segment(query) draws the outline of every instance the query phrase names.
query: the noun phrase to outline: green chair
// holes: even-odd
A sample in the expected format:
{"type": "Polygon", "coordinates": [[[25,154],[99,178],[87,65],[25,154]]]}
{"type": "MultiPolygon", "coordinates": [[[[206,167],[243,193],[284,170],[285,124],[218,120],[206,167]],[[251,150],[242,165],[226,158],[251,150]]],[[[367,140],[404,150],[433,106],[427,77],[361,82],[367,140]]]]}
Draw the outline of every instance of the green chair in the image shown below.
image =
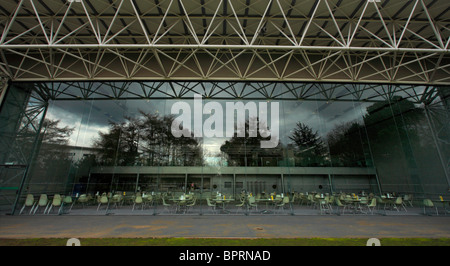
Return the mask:
{"type": "Polygon", "coordinates": [[[165,197],[163,196],[161,198],[162,200],[162,204],[164,208],[164,210],[170,213],[172,206],[173,208],[172,204],[168,203],[165,201],[165,197]]]}
{"type": "Polygon", "coordinates": [[[400,208],[402,208],[406,211],[404,212],[407,212],[407,210],[405,206],[404,205],[402,197],[397,197],[394,203],[394,207],[398,212],[400,208]]]}
{"type": "Polygon", "coordinates": [[[210,198],[206,198],[207,204],[213,211],[214,215],[216,211],[216,204],[211,202],[211,199],[210,198]]]}
{"type": "Polygon", "coordinates": [[[37,214],[36,213],[39,207],[45,207],[44,211],[44,215],[47,210],[49,203],[47,194],[41,194],[39,199],[38,203],[35,208],[33,214],[37,214]]]}
{"type": "Polygon", "coordinates": [[[282,199],[281,203],[277,204],[276,206],[278,210],[285,210],[285,206],[288,205],[289,205],[290,201],[288,196],[286,196],[282,199]]]}
{"type": "Polygon", "coordinates": [[[327,213],[327,211],[330,215],[332,210],[329,204],[327,199],[323,198],[325,199],[318,199],[317,202],[318,206],[319,204],[320,214],[322,214],[323,212],[327,213]]]}
{"type": "Polygon", "coordinates": [[[303,205],[304,202],[307,202],[307,198],[305,194],[304,196],[304,193],[300,193],[299,196],[299,201],[298,205],[303,205]]]}
{"type": "Polygon", "coordinates": [[[377,200],[376,198],[372,198],[371,202],[367,206],[368,211],[373,215],[373,212],[377,205],[377,200]]]}
{"type": "Polygon", "coordinates": [[[19,215],[22,214],[22,213],[26,207],[31,207],[29,214],[30,212],[30,215],[33,211],[34,207],[36,203],[36,202],[33,195],[32,194],[28,194],[26,198],[25,202],[22,208],[19,213],[19,215]]]}
{"type": "Polygon", "coordinates": [[[47,213],[48,214],[50,213],[53,207],[57,207],[61,208],[59,210],[61,209],[62,203],[62,199],[60,194],[56,194],[54,195],[47,213]]]}
{"type": "Polygon", "coordinates": [[[134,210],[136,205],[141,205],[141,210],[145,209],[144,208],[144,202],[141,194],[140,193],[136,193],[135,200],[134,198],[134,203],[132,209],[133,212],[134,210]]]}
{"type": "Polygon", "coordinates": [[[292,207],[293,206],[295,202],[297,197],[298,197],[297,194],[298,193],[293,193],[291,198],[290,199],[289,203],[292,207]]]}
{"type": "Polygon", "coordinates": [[[258,208],[257,210],[258,204],[256,201],[256,200],[254,196],[250,196],[252,197],[249,197],[248,202],[248,206],[249,208],[253,208],[254,207],[257,212],[258,208]]]}
{"type": "Polygon", "coordinates": [[[189,211],[190,210],[195,206],[197,201],[197,197],[195,196],[194,195],[190,201],[187,201],[185,208],[185,213],[188,213],[189,211]]]}
{"type": "Polygon", "coordinates": [[[117,210],[119,206],[119,204],[120,206],[123,201],[123,196],[120,194],[115,194],[111,199],[111,203],[113,203],[113,208],[114,206],[117,210]]]}
{"type": "Polygon", "coordinates": [[[426,215],[427,214],[426,210],[427,206],[429,208],[434,208],[436,212],[437,216],[438,215],[438,211],[437,208],[430,199],[424,199],[423,201],[424,215],[426,215]]]}
{"type": "Polygon", "coordinates": [[[69,212],[70,212],[75,202],[73,201],[71,196],[65,196],[63,199],[63,206],[66,205],[70,205],[69,212]]]}
{"type": "Polygon", "coordinates": [[[77,200],[76,201],[76,202],[81,204],[84,209],[84,207],[87,203],[88,205],[89,199],[89,197],[85,194],[81,194],[77,200]]]}
{"type": "Polygon", "coordinates": [[[383,199],[379,196],[375,196],[377,203],[377,208],[378,210],[383,203],[384,205],[384,203],[383,199]]]}
{"type": "Polygon", "coordinates": [[[101,205],[106,204],[108,204],[109,200],[106,193],[103,193],[101,197],[100,195],[97,200],[98,201],[98,205],[97,210],[98,211],[101,205]]]}
{"type": "Polygon", "coordinates": [[[413,195],[411,194],[405,194],[403,197],[403,201],[404,205],[409,204],[412,208],[413,206],[413,195]]]}
{"type": "Polygon", "coordinates": [[[312,194],[308,194],[307,199],[307,207],[310,203],[311,205],[312,208],[314,204],[314,196],[312,194]]]}
{"type": "Polygon", "coordinates": [[[325,200],[327,205],[328,205],[327,207],[329,208],[330,212],[330,213],[334,211],[333,210],[332,206],[335,201],[335,196],[331,195],[333,196],[326,195],[328,196],[325,196],[325,200]]]}
{"type": "Polygon", "coordinates": [[[243,210],[243,208],[246,204],[245,198],[243,197],[241,197],[240,202],[240,203],[235,205],[236,208],[237,206],[236,214],[240,211],[238,210],[243,210]]]}
{"type": "Polygon", "coordinates": [[[343,204],[340,199],[339,197],[335,197],[335,200],[337,208],[336,212],[339,213],[339,209],[342,208],[342,213],[340,214],[344,214],[345,213],[345,209],[348,207],[347,204],[343,204]]]}
{"type": "Polygon", "coordinates": [[[148,206],[146,205],[150,206],[149,207],[153,205],[154,201],[153,196],[151,195],[145,195],[147,196],[143,197],[144,205],[148,206]]]}

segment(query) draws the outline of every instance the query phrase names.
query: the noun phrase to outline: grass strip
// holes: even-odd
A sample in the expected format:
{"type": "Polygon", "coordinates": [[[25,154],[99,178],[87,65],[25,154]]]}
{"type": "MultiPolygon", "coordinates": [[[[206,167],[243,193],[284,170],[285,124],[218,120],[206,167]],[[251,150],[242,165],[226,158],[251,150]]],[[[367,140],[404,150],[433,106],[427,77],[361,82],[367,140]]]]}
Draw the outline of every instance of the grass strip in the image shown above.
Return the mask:
{"type": "MultiPolygon", "coordinates": [[[[368,238],[283,238],[267,239],[263,238],[249,239],[206,238],[79,238],[80,242],[82,246],[366,246],[368,238]]],[[[381,246],[450,246],[450,238],[380,238],[381,246]]],[[[0,239],[0,246],[66,246],[67,238],[34,238],[32,239],[0,239]]]]}

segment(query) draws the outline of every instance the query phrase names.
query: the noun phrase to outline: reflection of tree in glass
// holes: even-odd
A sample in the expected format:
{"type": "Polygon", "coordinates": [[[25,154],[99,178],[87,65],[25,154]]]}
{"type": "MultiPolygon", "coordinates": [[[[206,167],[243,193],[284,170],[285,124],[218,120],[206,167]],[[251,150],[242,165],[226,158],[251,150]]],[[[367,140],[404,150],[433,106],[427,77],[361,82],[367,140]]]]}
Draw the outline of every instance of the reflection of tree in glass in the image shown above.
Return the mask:
{"type": "Polygon", "coordinates": [[[397,134],[395,129],[400,130],[404,133],[408,132],[409,137],[415,137],[419,133],[418,130],[423,129],[423,127],[427,122],[423,120],[424,118],[423,109],[416,107],[413,102],[407,100],[399,96],[394,96],[390,101],[386,101],[375,103],[367,108],[367,113],[364,117],[364,121],[367,128],[377,129],[376,136],[384,139],[383,142],[389,140],[385,137],[392,138],[393,134],[397,134]]]}
{"type": "Polygon", "coordinates": [[[337,125],[327,134],[327,142],[329,146],[330,154],[332,162],[332,166],[366,166],[360,130],[364,129],[356,122],[350,122],[337,125]]]}
{"type": "Polygon", "coordinates": [[[40,136],[40,146],[39,150],[38,163],[40,166],[48,168],[49,164],[55,165],[55,163],[68,160],[69,154],[69,139],[74,130],[75,129],[67,126],[63,127],[59,127],[60,120],[55,120],[45,119],[42,125],[40,136]]]}
{"type": "Polygon", "coordinates": [[[364,117],[364,121],[370,141],[375,162],[377,159],[389,164],[401,162],[400,158],[404,158],[408,161],[410,165],[415,167],[418,160],[414,160],[413,150],[417,150],[416,157],[425,154],[425,150],[429,150],[432,140],[427,124],[423,109],[416,107],[414,103],[399,96],[395,96],[388,101],[376,103],[367,108],[367,113],[364,117]]]}
{"type": "Polygon", "coordinates": [[[38,154],[36,158],[34,166],[32,169],[32,182],[39,184],[41,183],[40,179],[45,180],[45,185],[47,190],[56,189],[60,189],[58,186],[62,179],[67,178],[72,160],[72,155],[69,144],[69,139],[74,130],[75,129],[67,126],[63,127],[59,126],[60,120],[55,120],[45,119],[43,122],[41,131],[39,138],[38,154]]]}
{"type": "Polygon", "coordinates": [[[94,141],[94,147],[98,149],[101,162],[101,164],[110,165],[133,165],[138,155],[138,129],[137,120],[129,117],[125,117],[125,122],[119,123],[109,121],[109,131],[105,133],[99,131],[99,138],[94,141]]]}
{"type": "Polygon", "coordinates": [[[101,164],[108,165],[117,165],[124,166],[128,165],[167,166],[183,166],[201,165],[202,161],[201,148],[197,140],[193,137],[181,137],[177,138],[172,135],[170,127],[174,118],[173,116],[161,116],[140,111],[140,116],[135,118],[125,117],[125,121],[121,123],[110,122],[110,127],[109,131],[105,133],[99,132],[99,138],[94,141],[94,147],[99,149],[101,164]]]}
{"type": "Polygon", "coordinates": [[[140,135],[143,142],[141,147],[145,155],[144,157],[147,165],[159,165],[182,166],[187,166],[202,165],[202,156],[200,144],[198,143],[197,139],[194,138],[192,132],[190,137],[174,137],[171,131],[171,126],[175,117],[171,115],[160,117],[158,115],[152,114],[148,114],[141,112],[142,116],[140,123],[140,135]]]}
{"type": "Polygon", "coordinates": [[[326,155],[326,148],[324,143],[318,133],[313,131],[308,125],[298,122],[294,130],[293,134],[289,138],[293,141],[295,145],[295,149],[294,153],[296,158],[296,165],[301,166],[319,166],[324,164],[326,155]]]}
{"type": "Polygon", "coordinates": [[[265,141],[270,140],[270,137],[263,137],[259,134],[260,128],[265,131],[262,133],[266,134],[265,129],[267,129],[266,125],[259,123],[258,118],[250,118],[250,123],[248,119],[244,125],[235,126],[236,128],[234,135],[231,139],[226,141],[220,148],[220,151],[228,155],[229,165],[244,166],[277,166],[278,160],[282,158],[282,153],[281,144],[274,148],[261,148],[261,141],[265,141]],[[250,131],[254,128],[256,132],[250,131]],[[250,127],[252,122],[254,126],[250,127]]]}

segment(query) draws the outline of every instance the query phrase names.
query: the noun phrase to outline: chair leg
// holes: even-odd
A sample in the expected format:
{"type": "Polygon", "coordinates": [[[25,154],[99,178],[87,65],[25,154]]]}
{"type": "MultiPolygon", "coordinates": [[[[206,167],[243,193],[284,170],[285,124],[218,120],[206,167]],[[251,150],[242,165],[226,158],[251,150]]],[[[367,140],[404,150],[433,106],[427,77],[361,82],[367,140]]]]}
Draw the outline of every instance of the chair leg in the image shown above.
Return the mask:
{"type": "Polygon", "coordinates": [[[22,214],[23,210],[24,210],[26,205],[24,204],[19,213],[19,215],[22,214]]]}
{"type": "Polygon", "coordinates": [[[44,211],[44,215],[45,213],[51,205],[52,204],[48,203],[44,211]]]}
{"type": "Polygon", "coordinates": [[[29,214],[33,214],[32,213],[34,209],[37,205],[35,201],[35,204],[34,202],[30,210],[29,214]]]}

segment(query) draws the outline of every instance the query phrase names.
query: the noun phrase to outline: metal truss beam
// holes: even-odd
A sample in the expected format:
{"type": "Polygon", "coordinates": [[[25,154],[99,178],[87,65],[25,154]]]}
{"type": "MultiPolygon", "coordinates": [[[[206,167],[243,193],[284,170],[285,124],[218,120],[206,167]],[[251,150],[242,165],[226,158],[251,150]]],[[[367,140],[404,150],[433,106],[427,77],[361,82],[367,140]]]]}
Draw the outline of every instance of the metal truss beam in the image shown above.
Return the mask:
{"type": "Polygon", "coordinates": [[[214,0],[201,2],[190,0],[166,0],[156,1],[130,0],[65,1],[49,0],[4,0],[0,13],[0,67],[0,71],[14,81],[41,80],[226,80],[311,81],[367,83],[403,83],[433,85],[450,84],[450,78],[450,3],[444,0],[348,1],[314,0],[299,1],[285,0],[214,0]]]}
{"type": "Polygon", "coordinates": [[[286,82],[249,82],[223,81],[219,82],[211,81],[193,81],[189,82],[175,81],[121,81],[117,82],[87,81],[72,81],[70,82],[62,82],[12,83],[18,88],[33,87],[36,93],[45,99],[61,101],[68,100],[112,100],[149,99],[156,100],[163,99],[167,100],[174,99],[193,99],[195,94],[200,94],[204,98],[210,100],[252,100],[315,101],[351,101],[374,102],[388,101],[396,96],[400,96],[405,99],[418,104],[429,104],[439,100],[439,87],[433,86],[398,85],[390,84],[381,85],[375,84],[330,83],[286,82]]]}

